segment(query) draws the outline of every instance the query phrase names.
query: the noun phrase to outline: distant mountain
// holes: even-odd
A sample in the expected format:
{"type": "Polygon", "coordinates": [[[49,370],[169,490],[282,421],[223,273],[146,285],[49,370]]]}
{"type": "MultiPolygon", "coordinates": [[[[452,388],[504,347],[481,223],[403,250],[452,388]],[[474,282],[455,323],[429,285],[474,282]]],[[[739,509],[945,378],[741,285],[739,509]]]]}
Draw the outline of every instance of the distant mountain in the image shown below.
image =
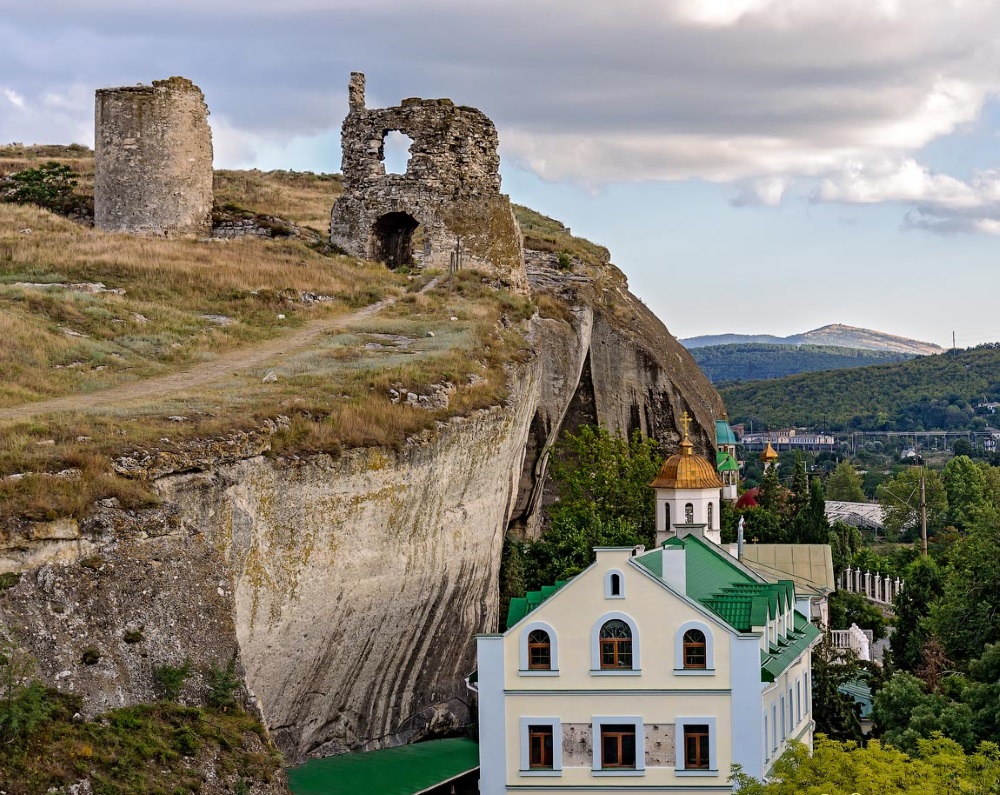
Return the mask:
{"type": "Polygon", "coordinates": [[[920,356],[904,362],[794,375],[772,380],[761,380],[719,388],[732,422],[744,422],[753,419],[759,427],[822,427],[834,430],[981,430],[988,423],[996,424],[994,415],[984,413],[981,403],[1000,400],[1000,345],[992,344],[966,350],[948,351],[936,356],[920,356]]]}
{"type": "Polygon", "coordinates": [[[698,346],[690,351],[697,364],[713,383],[750,381],[777,378],[800,373],[859,367],[876,364],[904,361],[913,358],[914,354],[883,350],[872,350],[831,346],[752,343],[698,346]]]}
{"type": "Polygon", "coordinates": [[[775,345],[819,345],[868,350],[887,351],[917,355],[927,355],[941,353],[944,349],[937,345],[876,331],[839,324],[832,324],[804,333],[790,336],[726,334],[700,336],[679,340],[688,350],[709,346],[755,343],[775,345]]]}

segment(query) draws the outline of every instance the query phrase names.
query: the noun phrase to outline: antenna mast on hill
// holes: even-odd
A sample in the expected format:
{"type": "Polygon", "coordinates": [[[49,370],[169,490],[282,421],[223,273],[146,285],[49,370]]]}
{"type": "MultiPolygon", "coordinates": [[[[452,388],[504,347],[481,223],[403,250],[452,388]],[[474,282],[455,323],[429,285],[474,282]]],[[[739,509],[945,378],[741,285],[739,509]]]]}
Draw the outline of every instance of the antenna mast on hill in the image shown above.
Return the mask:
{"type": "Polygon", "coordinates": [[[956,340],[955,333],[954,329],[952,334],[953,338],[953,340],[952,351],[956,350],[956,340]]]}

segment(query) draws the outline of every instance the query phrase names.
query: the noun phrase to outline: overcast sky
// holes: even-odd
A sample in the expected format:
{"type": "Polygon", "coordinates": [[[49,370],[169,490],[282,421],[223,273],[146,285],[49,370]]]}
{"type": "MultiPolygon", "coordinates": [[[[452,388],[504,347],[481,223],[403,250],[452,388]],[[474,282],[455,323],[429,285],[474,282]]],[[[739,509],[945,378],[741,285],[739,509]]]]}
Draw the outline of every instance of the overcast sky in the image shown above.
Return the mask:
{"type": "Polygon", "coordinates": [[[93,91],[98,87],[134,84],[180,73],[201,85],[211,109],[217,166],[339,170],[339,136],[350,70],[367,73],[369,106],[391,105],[408,96],[449,97],[487,112],[500,131],[504,188],[517,201],[558,218],[577,232],[608,246],[638,293],[679,337],[726,332],[789,334],[840,321],[950,345],[953,330],[960,346],[1000,339],[996,296],[1000,293],[1000,2],[989,0],[512,0],[90,0],[0,1],[0,142],[93,143],[93,91]]]}

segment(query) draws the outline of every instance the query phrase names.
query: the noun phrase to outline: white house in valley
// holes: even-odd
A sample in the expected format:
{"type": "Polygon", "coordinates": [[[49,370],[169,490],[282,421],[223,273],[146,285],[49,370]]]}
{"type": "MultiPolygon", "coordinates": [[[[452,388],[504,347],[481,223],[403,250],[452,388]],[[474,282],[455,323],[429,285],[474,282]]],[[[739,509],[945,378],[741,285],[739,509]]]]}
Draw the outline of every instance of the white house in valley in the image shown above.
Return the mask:
{"type": "Polygon", "coordinates": [[[511,601],[506,632],[477,638],[481,794],[579,792],[732,792],[728,780],[734,763],[753,776],[764,777],[790,741],[812,742],[810,690],[811,653],[820,633],[800,611],[792,580],[769,582],[715,543],[718,502],[720,484],[712,466],[683,446],[680,454],[668,459],[654,485],[660,503],[689,521],[671,521],[658,506],[659,548],[597,548],[595,562],[576,577],[511,601]],[[696,479],[709,474],[716,480],[699,495],[696,479]]]}

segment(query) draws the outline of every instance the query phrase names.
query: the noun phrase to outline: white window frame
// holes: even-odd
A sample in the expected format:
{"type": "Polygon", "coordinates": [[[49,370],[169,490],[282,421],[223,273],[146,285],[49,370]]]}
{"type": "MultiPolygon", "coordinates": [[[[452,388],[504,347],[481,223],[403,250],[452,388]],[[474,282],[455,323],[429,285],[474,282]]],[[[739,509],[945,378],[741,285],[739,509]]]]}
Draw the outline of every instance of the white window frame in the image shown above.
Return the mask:
{"type": "Polygon", "coordinates": [[[604,583],[605,595],[605,599],[625,599],[625,579],[623,573],[617,569],[612,569],[605,573],[604,583]],[[613,594],[612,589],[612,579],[615,574],[619,579],[619,594],[613,594]]]}
{"type": "Polygon", "coordinates": [[[785,697],[782,693],[780,697],[780,711],[781,733],[781,741],[784,743],[788,735],[787,734],[785,704],[785,697]]]}
{"type": "Polygon", "coordinates": [[[519,638],[519,676],[559,676],[558,659],[558,643],[556,631],[549,624],[539,621],[534,621],[527,624],[522,628],[519,638]],[[537,630],[543,630],[548,634],[550,642],[550,650],[551,666],[549,670],[539,669],[529,669],[528,639],[531,632],[537,630]]]}
{"type": "Polygon", "coordinates": [[[640,641],[640,636],[636,622],[625,613],[614,611],[605,614],[596,620],[592,628],[591,637],[591,666],[590,675],[595,676],[636,676],[641,674],[640,641]],[[609,621],[618,619],[624,622],[629,626],[632,636],[632,669],[601,669],[600,643],[600,630],[609,621]]]}
{"type": "Polygon", "coordinates": [[[645,776],[645,742],[643,718],[639,716],[593,716],[592,721],[592,746],[593,750],[592,767],[592,775],[600,777],[619,776],[645,776]],[[636,768],[602,768],[602,759],[603,745],[601,737],[601,727],[606,724],[614,724],[631,725],[635,726],[636,744],[636,768]]]}
{"type": "Polygon", "coordinates": [[[562,775],[562,731],[560,718],[554,717],[521,717],[519,721],[519,734],[520,760],[519,775],[523,777],[549,777],[562,775]],[[529,726],[552,726],[553,743],[552,764],[552,769],[540,768],[530,768],[529,726]]]}
{"type": "Polygon", "coordinates": [[[811,692],[809,688],[809,673],[807,670],[804,675],[804,702],[805,706],[804,713],[805,717],[809,715],[811,692]]]}
{"type": "Polygon", "coordinates": [[[718,743],[716,725],[716,717],[676,717],[675,722],[675,744],[676,756],[675,775],[679,777],[718,777],[720,773],[718,766],[718,743]],[[709,731],[709,769],[684,769],[685,753],[684,730],[687,725],[707,724],[709,731]]]}
{"type": "Polygon", "coordinates": [[[768,732],[768,716],[765,709],[763,716],[763,728],[764,752],[765,762],[770,761],[771,753],[768,732]]]}
{"type": "Polygon", "coordinates": [[[772,706],[772,753],[776,753],[778,748],[778,726],[777,705],[772,703],[771,708],[772,706]]]}
{"type": "Polygon", "coordinates": [[[698,621],[689,621],[680,626],[675,635],[675,663],[673,673],[679,676],[714,676],[716,672],[714,664],[714,650],[713,635],[708,625],[698,621]],[[706,643],[706,669],[692,669],[684,668],[683,642],[684,634],[691,629],[699,630],[704,634],[706,643]]]}

